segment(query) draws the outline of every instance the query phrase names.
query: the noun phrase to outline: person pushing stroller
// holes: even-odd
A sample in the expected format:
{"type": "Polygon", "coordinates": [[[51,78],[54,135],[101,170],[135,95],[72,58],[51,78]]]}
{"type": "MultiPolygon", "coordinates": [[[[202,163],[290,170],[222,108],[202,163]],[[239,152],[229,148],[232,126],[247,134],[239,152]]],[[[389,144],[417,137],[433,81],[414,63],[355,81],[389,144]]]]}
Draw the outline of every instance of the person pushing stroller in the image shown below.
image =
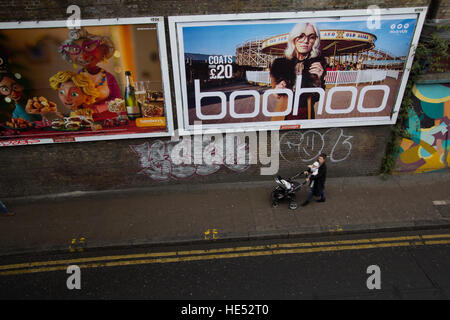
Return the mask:
{"type": "Polygon", "coordinates": [[[272,205],[275,209],[277,207],[279,202],[283,199],[287,199],[289,202],[289,209],[295,210],[298,206],[296,198],[296,192],[300,190],[302,186],[310,183],[311,185],[315,183],[308,180],[313,176],[317,175],[319,171],[319,162],[316,161],[314,164],[310,165],[308,170],[304,172],[303,171],[294,176],[290,178],[283,178],[280,176],[275,177],[275,181],[277,185],[273,190],[271,196],[272,201],[272,205]],[[301,174],[305,174],[307,178],[304,182],[300,183],[294,180],[297,177],[301,175],[301,174]]]}
{"type": "Polygon", "coordinates": [[[309,166],[307,170],[299,173],[293,177],[289,178],[283,178],[279,175],[274,178],[277,185],[271,192],[272,207],[276,208],[279,202],[286,198],[289,202],[289,208],[293,210],[297,208],[296,192],[300,190],[303,185],[309,184],[310,190],[308,198],[302,205],[303,206],[307,205],[312,199],[314,195],[321,196],[321,200],[318,202],[325,202],[325,194],[324,187],[326,176],[326,167],[325,162],[326,156],[325,154],[321,154],[316,162],[309,166]],[[306,178],[304,182],[300,183],[294,180],[299,175],[304,174],[306,178]]]}
{"type": "Polygon", "coordinates": [[[308,205],[314,196],[319,196],[322,198],[316,202],[326,202],[325,193],[325,184],[327,172],[326,162],[326,154],[322,153],[318,158],[318,160],[312,164],[304,174],[307,175],[306,181],[310,184],[310,191],[307,200],[301,205],[304,206],[308,205]]]}

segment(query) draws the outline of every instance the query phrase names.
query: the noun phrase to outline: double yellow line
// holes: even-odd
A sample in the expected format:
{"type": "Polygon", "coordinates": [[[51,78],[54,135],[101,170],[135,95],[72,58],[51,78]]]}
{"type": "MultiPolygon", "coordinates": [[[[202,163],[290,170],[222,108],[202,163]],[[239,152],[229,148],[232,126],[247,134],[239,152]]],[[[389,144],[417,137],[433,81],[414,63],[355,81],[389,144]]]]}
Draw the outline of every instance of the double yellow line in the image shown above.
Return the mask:
{"type": "Polygon", "coordinates": [[[255,246],[245,246],[230,248],[225,248],[202,250],[179,251],[122,255],[94,257],[48,261],[43,261],[24,263],[5,265],[0,266],[0,276],[6,276],[66,270],[69,265],[76,265],[81,268],[95,268],[136,265],[144,264],[180,262],[221,259],[287,254],[295,254],[370,249],[392,247],[404,247],[413,246],[450,244],[450,234],[441,234],[439,235],[422,235],[382,238],[362,239],[316,242],[292,243],[285,243],[255,246]]]}

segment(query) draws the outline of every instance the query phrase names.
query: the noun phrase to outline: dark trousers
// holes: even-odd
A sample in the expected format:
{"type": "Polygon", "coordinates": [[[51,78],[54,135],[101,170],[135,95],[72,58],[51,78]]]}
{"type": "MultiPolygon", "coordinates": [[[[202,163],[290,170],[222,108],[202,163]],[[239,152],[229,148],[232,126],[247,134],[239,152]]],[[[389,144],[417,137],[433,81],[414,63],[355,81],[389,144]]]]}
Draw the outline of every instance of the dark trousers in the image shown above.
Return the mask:
{"type": "Polygon", "coordinates": [[[0,201],[0,211],[5,214],[9,213],[8,212],[8,210],[4,204],[0,201]]]}
{"type": "MultiPolygon", "coordinates": [[[[306,202],[310,202],[313,198],[313,188],[310,188],[310,191],[307,199],[306,202]]],[[[323,189],[323,191],[321,193],[321,200],[325,200],[325,189],[323,189]]]]}

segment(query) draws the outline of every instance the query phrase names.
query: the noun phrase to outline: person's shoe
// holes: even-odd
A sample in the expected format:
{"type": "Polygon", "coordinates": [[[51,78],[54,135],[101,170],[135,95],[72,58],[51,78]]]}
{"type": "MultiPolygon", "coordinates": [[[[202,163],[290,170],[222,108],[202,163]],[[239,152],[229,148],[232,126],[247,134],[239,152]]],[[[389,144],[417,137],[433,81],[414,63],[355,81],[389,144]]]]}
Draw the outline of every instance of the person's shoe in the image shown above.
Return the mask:
{"type": "Polygon", "coordinates": [[[304,204],[303,202],[301,206],[304,207],[308,205],[309,203],[309,201],[305,201],[304,204]]]}
{"type": "Polygon", "coordinates": [[[327,200],[325,199],[320,199],[316,201],[320,203],[322,202],[325,202],[327,200]]]}

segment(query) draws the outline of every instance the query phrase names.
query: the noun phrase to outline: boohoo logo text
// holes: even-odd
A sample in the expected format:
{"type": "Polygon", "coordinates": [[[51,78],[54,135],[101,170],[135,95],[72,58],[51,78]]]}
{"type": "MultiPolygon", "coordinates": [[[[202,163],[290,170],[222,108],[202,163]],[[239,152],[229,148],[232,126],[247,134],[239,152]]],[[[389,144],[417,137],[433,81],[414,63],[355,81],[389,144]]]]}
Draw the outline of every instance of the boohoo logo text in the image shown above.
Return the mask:
{"type": "Polygon", "coordinates": [[[307,93],[315,93],[319,94],[317,114],[321,115],[322,113],[333,114],[349,114],[356,108],[361,113],[378,113],[383,111],[386,107],[390,89],[387,85],[374,85],[366,86],[361,89],[358,98],[358,91],[356,87],[349,86],[343,87],[334,87],[329,90],[326,100],[325,97],[325,90],[321,88],[301,88],[302,78],[300,74],[297,78],[295,92],[289,89],[269,89],[263,93],[261,109],[261,100],[260,93],[255,90],[239,90],[231,93],[229,99],[229,111],[227,108],[227,98],[224,92],[218,91],[201,92],[200,83],[199,79],[194,80],[196,114],[199,120],[219,120],[225,118],[228,112],[232,118],[240,119],[245,118],[253,118],[257,116],[262,112],[265,117],[272,117],[285,116],[289,114],[298,115],[299,109],[299,103],[301,95],[307,93]],[[277,112],[268,111],[268,97],[273,94],[282,94],[287,95],[288,101],[286,110],[277,112]],[[203,114],[201,108],[201,100],[207,97],[215,97],[220,99],[221,103],[220,113],[211,115],[203,114]],[[238,96],[254,96],[254,107],[252,112],[246,113],[238,113],[235,108],[235,101],[238,96]],[[345,108],[333,109],[332,106],[333,95],[337,92],[349,92],[351,96],[350,104],[345,108]],[[383,95],[381,103],[378,107],[372,108],[368,108],[364,107],[364,102],[366,95],[369,91],[382,91],[383,95]]]}

